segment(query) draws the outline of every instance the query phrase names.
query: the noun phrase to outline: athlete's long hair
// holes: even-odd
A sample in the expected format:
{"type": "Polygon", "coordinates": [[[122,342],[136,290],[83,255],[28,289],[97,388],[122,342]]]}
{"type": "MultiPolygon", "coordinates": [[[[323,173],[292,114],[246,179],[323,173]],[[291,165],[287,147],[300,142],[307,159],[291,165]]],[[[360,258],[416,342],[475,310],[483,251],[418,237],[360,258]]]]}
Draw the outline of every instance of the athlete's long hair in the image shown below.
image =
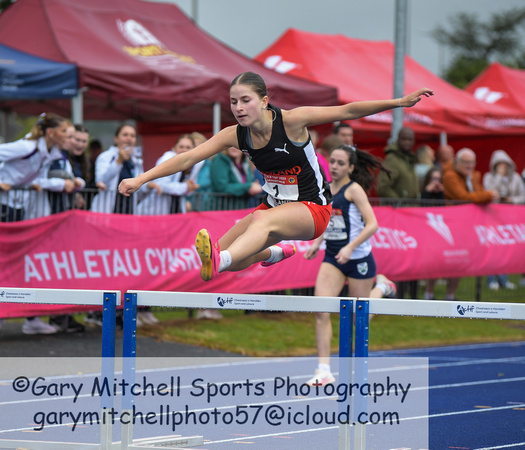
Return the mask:
{"type": "Polygon", "coordinates": [[[341,145],[335,148],[345,151],[348,155],[350,165],[354,165],[354,169],[349,178],[362,186],[365,191],[369,191],[374,184],[380,172],[383,171],[390,177],[391,172],[383,166],[381,160],[380,160],[369,153],[358,149],[354,146],[346,145],[341,145]]]}

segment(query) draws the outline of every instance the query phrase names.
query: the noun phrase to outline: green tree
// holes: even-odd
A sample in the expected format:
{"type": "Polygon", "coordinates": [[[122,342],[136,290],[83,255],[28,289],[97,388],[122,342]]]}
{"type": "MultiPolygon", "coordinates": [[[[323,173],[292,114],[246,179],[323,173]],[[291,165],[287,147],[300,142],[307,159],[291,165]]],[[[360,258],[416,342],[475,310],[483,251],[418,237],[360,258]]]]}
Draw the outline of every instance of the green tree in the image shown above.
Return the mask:
{"type": "Polygon", "coordinates": [[[525,68],[525,47],[523,43],[523,26],[525,22],[525,8],[515,8],[510,10],[493,14],[486,22],[480,20],[477,14],[460,13],[451,18],[448,26],[439,26],[433,30],[432,35],[439,43],[449,48],[452,52],[452,59],[443,75],[446,80],[458,87],[463,88],[491,63],[496,61],[512,67],[525,68]]]}

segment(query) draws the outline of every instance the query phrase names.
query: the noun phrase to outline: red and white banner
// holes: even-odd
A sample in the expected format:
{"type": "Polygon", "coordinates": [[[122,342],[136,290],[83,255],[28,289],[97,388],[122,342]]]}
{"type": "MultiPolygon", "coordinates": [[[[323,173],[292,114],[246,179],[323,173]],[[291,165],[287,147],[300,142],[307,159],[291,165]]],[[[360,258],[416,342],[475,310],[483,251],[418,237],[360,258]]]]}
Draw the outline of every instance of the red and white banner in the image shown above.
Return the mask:
{"type": "MultiPolygon", "coordinates": [[[[254,293],[313,286],[323,255],[310,262],[303,257],[310,242],[295,241],[298,255],[267,269],[258,264],[239,272],[227,272],[207,283],[200,279],[200,261],[194,249],[194,239],[198,229],[207,228],[213,237],[220,237],[238,220],[245,216],[249,210],[235,211],[217,211],[159,216],[134,216],[72,211],[34,220],[0,225],[0,287],[122,290],[160,290],[186,292],[254,293]]],[[[380,227],[372,239],[373,251],[379,271],[394,280],[486,275],[501,273],[525,273],[525,206],[503,205],[482,206],[465,205],[433,208],[401,208],[379,207],[374,208],[380,227]]],[[[87,309],[60,306],[1,304],[0,317],[14,317],[70,310],[87,309]]]]}
{"type": "Polygon", "coordinates": [[[475,276],[505,273],[525,273],[525,206],[509,205],[463,205],[432,208],[399,208],[395,209],[386,207],[374,208],[380,227],[372,239],[373,252],[380,272],[395,280],[475,276]]]}

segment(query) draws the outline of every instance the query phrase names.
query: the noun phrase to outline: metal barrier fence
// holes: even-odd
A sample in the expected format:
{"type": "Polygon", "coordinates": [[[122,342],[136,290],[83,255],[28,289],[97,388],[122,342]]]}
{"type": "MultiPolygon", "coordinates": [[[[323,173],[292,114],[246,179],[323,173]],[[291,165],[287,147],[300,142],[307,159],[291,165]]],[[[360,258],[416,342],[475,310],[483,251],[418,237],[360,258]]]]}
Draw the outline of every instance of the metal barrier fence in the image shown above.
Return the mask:
{"type": "MultiPolygon", "coordinates": [[[[37,191],[33,189],[15,187],[8,191],[0,191],[0,222],[10,222],[33,219],[55,213],[73,209],[90,210],[95,196],[100,193],[98,189],[84,189],[71,194],[59,192],[44,191],[37,191]]],[[[196,191],[185,197],[188,211],[232,210],[258,207],[264,195],[251,196],[247,195],[241,196],[234,196],[227,194],[196,191]]],[[[177,205],[180,198],[164,194],[148,197],[147,215],[159,215],[171,213],[171,204],[177,205]]],[[[138,206],[133,214],[145,214],[138,206]]],[[[115,211],[104,211],[110,213],[115,211]]]]}
{"type": "MultiPolygon", "coordinates": [[[[9,191],[0,191],[0,199],[1,211],[0,222],[9,222],[32,219],[58,212],[74,209],[90,210],[94,197],[99,193],[98,189],[84,189],[71,194],[59,192],[43,191],[38,192],[32,189],[14,187],[9,191]]],[[[189,211],[232,210],[257,207],[262,201],[264,194],[253,196],[233,196],[228,194],[196,191],[185,197],[189,211]]],[[[394,199],[373,197],[369,199],[372,206],[413,207],[432,207],[465,204],[465,202],[448,200],[446,201],[426,199],[394,199]]],[[[179,199],[165,194],[149,197],[148,214],[155,215],[166,214],[165,203],[171,203],[172,198],[179,199]]],[[[132,214],[141,214],[139,208],[132,214]]],[[[114,211],[105,211],[110,213],[114,211]]]]}

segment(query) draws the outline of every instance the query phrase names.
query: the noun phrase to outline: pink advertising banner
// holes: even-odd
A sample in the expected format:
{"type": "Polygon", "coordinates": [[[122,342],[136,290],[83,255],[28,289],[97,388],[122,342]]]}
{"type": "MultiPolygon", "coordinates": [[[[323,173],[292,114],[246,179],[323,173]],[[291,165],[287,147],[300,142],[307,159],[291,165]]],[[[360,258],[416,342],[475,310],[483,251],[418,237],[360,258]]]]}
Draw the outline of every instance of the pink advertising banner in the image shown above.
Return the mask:
{"type": "MultiPolygon", "coordinates": [[[[257,264],[243,271],[224,273],[210,282],[203,282],[199,276],[200,262],[193,245],[197,230],[207,228],[213,236],[220,236],[250,211],[216,211],[160,216],[131,216],[72,211],[34,220],[0,225],[0,287],[72,289],[74,299],[74,289],[141,290],[158,290],[188,292],[255,293],[314,286],[322,255],[310,261],[303,258],[310,242],[294,241],[298,253],[292,258],[270,268],[264,268],[257,264]]],[[[374,208],[380,227],[371,240],[379,272],[395,280],[485,275],[500,273],[525,273],[525,206],[501,205],[480,206],[465,205],[433,208],[402,208],[378,207],[374,208]]],[[[83,307],[13,304],[0,305],[0,317],[15,317],[87,309],[83,307]]]]}

